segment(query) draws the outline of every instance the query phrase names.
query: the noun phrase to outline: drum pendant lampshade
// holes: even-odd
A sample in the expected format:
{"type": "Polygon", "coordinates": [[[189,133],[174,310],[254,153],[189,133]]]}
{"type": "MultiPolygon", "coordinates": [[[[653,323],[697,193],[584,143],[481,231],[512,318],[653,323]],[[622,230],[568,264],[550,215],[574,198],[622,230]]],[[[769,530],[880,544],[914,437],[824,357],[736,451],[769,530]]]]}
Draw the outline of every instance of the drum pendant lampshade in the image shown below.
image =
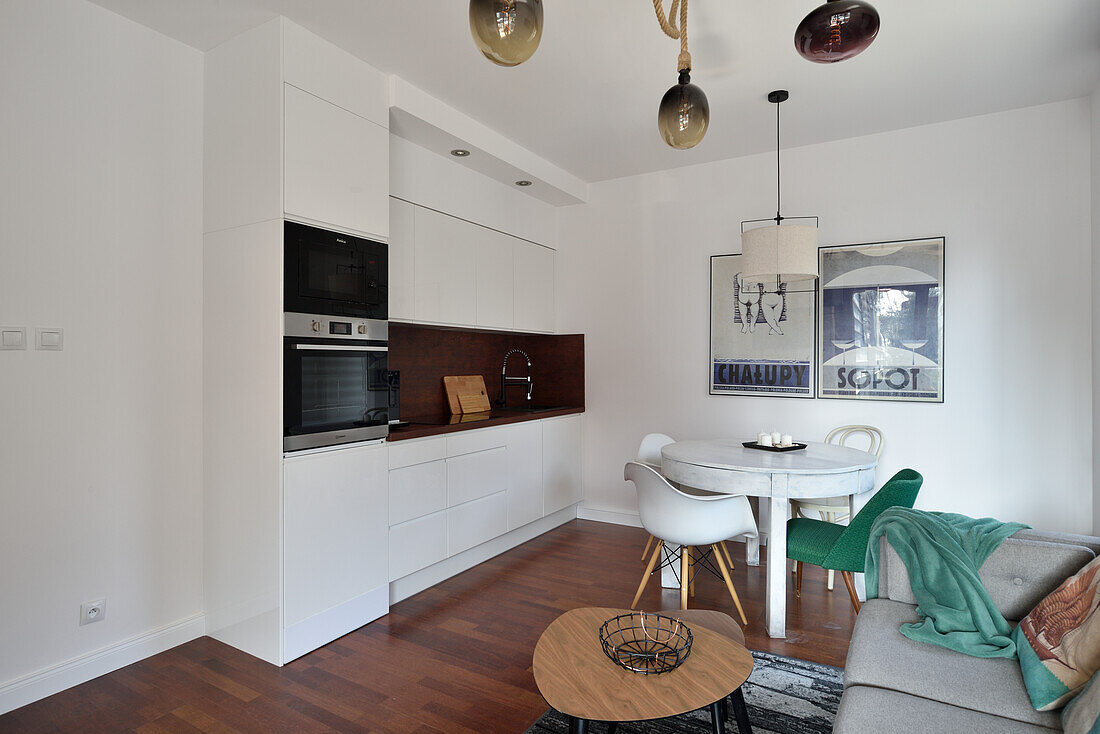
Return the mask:
{"type": "Polygon", "coordinates": [[[818,275],[818,227],[804,225],[780,225],[776,226],[763,226],[748,230],[742,234],[742,271],[744,280],[768,280],[776,278],[781,282],[795,282],[815,279],[818,275]]]}

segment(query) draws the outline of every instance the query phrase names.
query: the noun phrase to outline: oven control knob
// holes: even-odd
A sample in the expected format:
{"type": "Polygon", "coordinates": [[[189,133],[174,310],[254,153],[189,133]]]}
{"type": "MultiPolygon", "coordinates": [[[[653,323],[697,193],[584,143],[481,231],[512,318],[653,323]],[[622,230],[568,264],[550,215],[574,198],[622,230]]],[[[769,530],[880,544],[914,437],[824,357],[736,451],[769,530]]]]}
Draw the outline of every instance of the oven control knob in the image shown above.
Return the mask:
{"type": "Polygon", "coordinates": [[[312,321],[312,331],[317,332],[321,332],[321,322],[316,320],[312,321]]]}
{"type": "Polygon", "coordinates": [[[358,326],[358,333],[361,334],[367,334],[367,325],[363,324],[362,324],[358,326]]]}

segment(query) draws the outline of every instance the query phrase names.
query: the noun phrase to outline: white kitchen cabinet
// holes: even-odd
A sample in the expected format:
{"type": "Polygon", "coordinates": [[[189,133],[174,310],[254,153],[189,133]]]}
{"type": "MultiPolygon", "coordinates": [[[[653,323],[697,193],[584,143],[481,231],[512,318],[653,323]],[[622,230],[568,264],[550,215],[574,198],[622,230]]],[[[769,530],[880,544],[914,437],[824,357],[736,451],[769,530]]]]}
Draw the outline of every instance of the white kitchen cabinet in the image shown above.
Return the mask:
{"type": "Polygon", "coordinates": [[[509,329],[514,327],[514,243],[516,239],[508,235],[480,226],[477,244],[477,271],[476,322],[478,326],[509,329]]]}
{"type": "Polygon", "coordinates": [[[283,588],[284,662],[289,661],[383,615],[388,612],[388,488],[386,447],[381,444],[347,448],[285,458],[284,462],[283,553],[283,588]]]}
{"type": "Polygon", "coordinates": [[[508,426],[508,529],[513,530],[543,517],[543,432],[542,421],[532,421],[508,426]]]}
{"type": "Polygon", "coordinates": [[[385,239],[389,237],[389,134],[386,128],[287,83],[284,87],[284,209],[287,216],[385,239]]]}
{"type": "Polygon", "coordinates": [[[389,319],[414,320],[414,206],[407,202],[390,197],[390,233],[388,250],[389,270],[388,296],[389,300],[389,319]]]}
{"type": "Polygon", "coordinates": [[[492,539],[507,532],[507,502],[505,491],[447,509],[447,527],[448,553],[452,556],[492,539]]]}
{"type": "Polygon", "coordinates": [[[515,239],[514,260],[514,290],[515,294],[514,329],[526,331],[553,332],[555,327],[555,251],[523,240],[515,239]]]}
{"type": "Polygon", "coordinates": [[[543,471],[544,513],[550,514],[582,500],[581,465],[582,441],[581,415],[571,415],[543,421],[543,471]]]}
{"type": "Polygon", "coordinates": [[[451,507],[492,494],[505,491],[508,485],[508,467],[507,448],[502,447],[447,459],[447,505],[451,507]]]}
{"type": "Polygon", "coordinates": [[[447,558],[448,554],[447,531],[447,511],[445,510],[396,525],[389,529],[389,546],[390,580],[396,580],[447,558]]]}
{"type": "Polygon", "coordinates": [[[422,207],[416,207],[414,215],[414,316],[417,321],[461,325],[475,325],[477,316],[476,295],[478,226],[422,207]]]}
{"type": "Polygon", "coordinates": [[[447,464],[443,459],[391,470],[389,476],[389,525],[396,525],[415,518],[445,509],[447,505],[447,464]]]}

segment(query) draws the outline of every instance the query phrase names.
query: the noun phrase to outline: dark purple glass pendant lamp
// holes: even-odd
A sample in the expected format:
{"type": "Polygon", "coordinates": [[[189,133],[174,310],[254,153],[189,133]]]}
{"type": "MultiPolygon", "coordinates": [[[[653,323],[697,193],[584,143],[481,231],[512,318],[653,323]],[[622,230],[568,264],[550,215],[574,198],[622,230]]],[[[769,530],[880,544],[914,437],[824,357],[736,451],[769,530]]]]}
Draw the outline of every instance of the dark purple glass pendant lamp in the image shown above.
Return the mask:
{"type": "Polygon", "coordinates": [[[796,29],[794,41],[798,53],[807,60],[817,63],[833,63],[845,60],[861,53],[874,41],[880,26],[879,14],[873,6],[863,0],[829,0],[805,17],[796,29]]]}

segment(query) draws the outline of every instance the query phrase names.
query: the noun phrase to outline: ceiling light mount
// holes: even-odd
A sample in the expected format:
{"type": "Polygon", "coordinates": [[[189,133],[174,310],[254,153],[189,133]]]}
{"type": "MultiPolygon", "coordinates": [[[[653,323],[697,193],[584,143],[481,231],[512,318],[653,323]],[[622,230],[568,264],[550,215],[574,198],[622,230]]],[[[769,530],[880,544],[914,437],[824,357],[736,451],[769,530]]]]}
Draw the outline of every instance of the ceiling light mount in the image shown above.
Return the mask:
{"type": "Polygon", "coordinates": [[[515,181],[515,185],[522,187],[527,187],[532,185],[532,181],[524,179],[515,181]]]}
{"type": "Polygon", "coordinates": [[[457,157],[467,157],[470,155],[470,151],[466,149],[457,148],[450,151],[450,155],[457,157]]]}

